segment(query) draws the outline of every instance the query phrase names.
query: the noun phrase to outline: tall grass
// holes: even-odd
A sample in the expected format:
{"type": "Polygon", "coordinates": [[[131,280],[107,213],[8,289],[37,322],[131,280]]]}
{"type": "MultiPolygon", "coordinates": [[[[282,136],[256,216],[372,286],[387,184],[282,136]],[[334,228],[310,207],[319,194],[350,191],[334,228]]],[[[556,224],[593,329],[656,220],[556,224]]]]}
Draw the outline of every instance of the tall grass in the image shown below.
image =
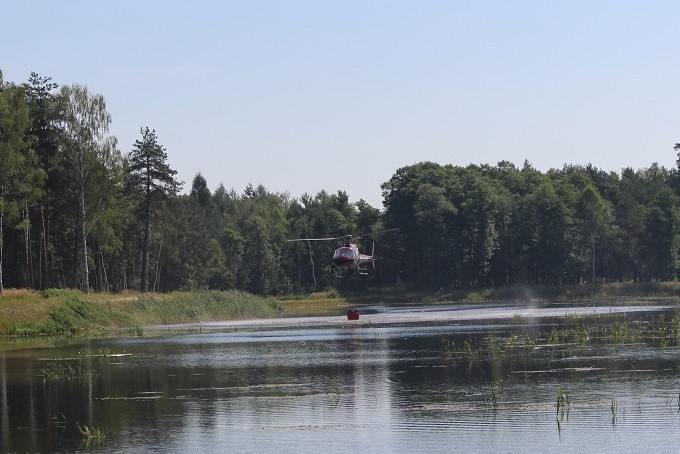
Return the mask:
{"type": "Polygon", "coordinates": [[[240,291],[218,292],[214,291],[176,292],[165,294],[86,294],[73,290],[49,290],[42,292],[28,291],[16,292],[0,297],[0,335],[29,336],[51,335],[66,336],[123,328],[133,328],[151,324],[186,323],[205,321],[269,317],[274,316],[280,308],[273,301],[240,291]]]}

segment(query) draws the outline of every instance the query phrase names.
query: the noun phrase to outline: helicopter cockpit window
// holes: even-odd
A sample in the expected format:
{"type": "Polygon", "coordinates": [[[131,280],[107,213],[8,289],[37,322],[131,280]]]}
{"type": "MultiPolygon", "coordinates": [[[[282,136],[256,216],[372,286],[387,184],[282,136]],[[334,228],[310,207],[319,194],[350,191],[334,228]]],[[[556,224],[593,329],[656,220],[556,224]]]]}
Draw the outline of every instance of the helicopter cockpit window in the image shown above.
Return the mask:
{"type": "Polygon", "coordinates": [[[352,259],[353,257],[353,252],[352,248],[340,248],[335,251],[334,256],[335,259],[341,258],[342,259],[352,259]]]}

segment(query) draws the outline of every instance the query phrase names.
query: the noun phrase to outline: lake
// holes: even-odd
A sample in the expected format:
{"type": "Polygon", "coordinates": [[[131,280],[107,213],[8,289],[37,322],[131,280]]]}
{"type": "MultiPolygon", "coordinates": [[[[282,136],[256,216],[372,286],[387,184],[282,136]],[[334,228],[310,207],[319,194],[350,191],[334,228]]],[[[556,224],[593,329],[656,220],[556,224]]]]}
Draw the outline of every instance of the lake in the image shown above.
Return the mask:
{"type": "Polygon", "coordinates": [[[680,355],[674,323],[680,324],[677,304],[646,303],[602,306],[451,305],[394,308],[363,307],[358,322],[342,316],[206,323],[145,329],[143,336],[43,341],[36,343],[5,342],[0,358],[0,452],[252,452],[411,452],[522,453],[531,452],[677,452],[680,441],[680,355]]]}

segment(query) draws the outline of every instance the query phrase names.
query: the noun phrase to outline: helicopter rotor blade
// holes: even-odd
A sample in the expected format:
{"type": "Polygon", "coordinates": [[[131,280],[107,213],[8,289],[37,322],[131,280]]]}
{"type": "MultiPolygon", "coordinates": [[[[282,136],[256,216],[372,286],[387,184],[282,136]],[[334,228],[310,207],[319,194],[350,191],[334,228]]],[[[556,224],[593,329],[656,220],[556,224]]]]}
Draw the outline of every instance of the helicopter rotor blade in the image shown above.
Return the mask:
{"type": "Polygon", "coordinates": [[[360,239],[366,237],[376,236],[381,235],[381,234],[399,230],[399,228],[389,228],[391,229],[386,229],[375,231],[370,232],[363,234],[354,237],[354,239],[360,239]]]}
{"type": "Polygon", "coordinates": [[[329,237],[327,238],[305,238],[291,239],[287,240],[288,242],[309,241],[333,241],[345,238],[346,237],[329,237]]]}
{"type": "Polygon", "coordinates": [[[307,241],[332,241],[345,240],[343,241],[357,240],[366,237],[374,236],[389,232],[396,231],[400,228],[390,228],[392,229],[387,229],[370,232],[356,236],[350,234],[336,237],[312,238],[303,238],[291,239],[287,240],[288,242],[307,241]]]}

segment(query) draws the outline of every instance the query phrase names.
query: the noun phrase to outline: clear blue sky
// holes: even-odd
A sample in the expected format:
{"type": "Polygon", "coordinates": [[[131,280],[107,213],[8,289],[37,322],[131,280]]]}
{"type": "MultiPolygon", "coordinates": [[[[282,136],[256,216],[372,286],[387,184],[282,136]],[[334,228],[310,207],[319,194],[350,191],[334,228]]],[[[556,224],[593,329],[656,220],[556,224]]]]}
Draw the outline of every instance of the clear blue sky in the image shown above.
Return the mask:
{"type": "Polygon", "coordinates": [[[0,8],[0,66],[7,81],[25,82],[32,70],[62,85],[80,83],[105,97],[121,152],[128,153],[143,126],[153,128],[188,190],[196,173],[201,171],[213,191],[220,183],[241,193],[248,183],[296,196],[345,189],[353,202],[362,198],[375,207],[383,207],[380,187],[400,167],[425,160],[462,165],[510,161],[521,167],[525,159],[542,171],[568,164],[592,164],[604,170],[642,169],[656,162],[667,167],[675,166],[674,144],[680,141],[680,2],[676,1],[299,1],[36,1],[5,1],[0,8]]]}

